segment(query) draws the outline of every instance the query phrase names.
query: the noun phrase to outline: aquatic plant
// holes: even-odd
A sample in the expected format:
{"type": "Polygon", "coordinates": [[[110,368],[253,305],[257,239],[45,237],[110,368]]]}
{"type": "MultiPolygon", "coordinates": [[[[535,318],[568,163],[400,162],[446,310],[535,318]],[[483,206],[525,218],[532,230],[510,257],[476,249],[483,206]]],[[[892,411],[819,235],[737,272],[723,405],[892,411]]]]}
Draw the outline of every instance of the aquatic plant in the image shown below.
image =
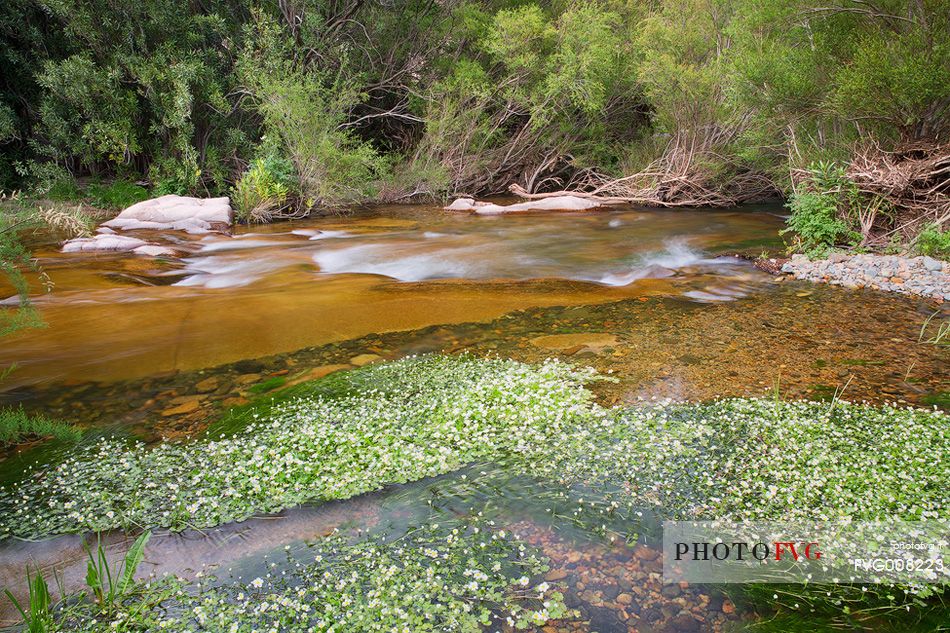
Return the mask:
{"type": "Polygon", "coordinates": [[[115,570],[111,568],[101,541],[97,534],[97,545],[95,551],[87,544],[83,544],[88,558],[87,565],[86,584],[92,592],[100,613],[111,614],[121,607],[121,602],[135,587],[134,576],[144,557],[144,548],[152,533],[146,531],[138,537],[128,551],[124,560],[115,570]]]}
{"type": "MultiPolygon", "coordinates": [[[[554,360],[534,367],[512,361],[430,356],[371,366],[295,387],[254,404],[232,420],[227,432],[185,443],[164,442],[154,447],[109,438],[75,450],[59,465],[38,468],[0,492],[0,535],[30,537],[117,527],[199,527],[216,525],[314,500],[344,499],[383,487],[455,471],[472,463],[496,462],[539,483],[542,501],[559,517],[566,517],[591,533],[631,539],[645,507],[661,516],[762,520],[949,519],[944,492],[950,487],[950,420],[945,412],[906,407],[746,398],[698,404],[674,403],[613,409],[598,407],[584,385],[597,378],[592,370],[576,369],[554,360]]],[[[846,585],[831,589],[815,585],[799,590],[794,604],[859,611],[876,593],[846,585]]],[[[875,614],[926,603],[932,588],[885,589],[875,614]]],[[[200,612],[227,619],[241,601],[205,591],[200,612]]],[[[294,599],[282,584],[248,606],[294,599]]],[[[242,617],[268,614],[246,609],[242,617]]],[[[338,604],[332,596],[320,594],[327,604],[338,604]]],[[[366,563],[389,555],[376,552],[366,563]]],[[[272,616],[291,617],[278,608],[272,616]]]]}
{"type": "Polygon", "coordinates": [[[131,576],[142,554],[143,538],[130,549],[123,576],[113,599],[90,601],[76,595],[50,609],[48,599],[43,610],[46,631],[134,631],[157,630],[180,632],[199,630],[232,631],[354,632],[359,631],[446,631],[474,633],[489,625],[523,628],[569,615],[561,593],[548,583],[535,580],[549,568],[544,558],[489,520],[477,515],[468,518],[426,523],[392,539],[381,535],[333,533],[299,551],[288,551],[282,565],[272,561],[265,572],[252,579],[217,579],[199,575],[195,584],[169,578],[150,583],[132,583],[131,576]]]}
{"type": "Polygon", "coordinates": [[[46,633],[52,627],[52,615],[50,611],[52,600],[47,583],[39,569],[33,576],[27,568],[27,583],[29,594],[27,606],[22,605],[18,599],[8,590],[3,591],[23,619],[23,630],[29,633],[46,633]]]}
{"type": "Polygon", "coordinates": [[[251,424],[234,434],[187,443],[164,442],[154,447],[109,437],[77,449],[58,466],[36,469],[17,484],[0,491],[0,537],[13,535],[30,537],[122,527],[206,527],[244,519],[256,513],[275,511],[307,501],[348,498],[393,483],[401,483],[456,470],[468,463],[521,452],[571,430],[578,420],[598,410],[581,384],[595,376],[588,370],[577,370],[556,361],[533,367],[510,361],[428,357],[369,368],[350,374],[347,381],[316,382],[310,394],[247,412],[251,424]]]}
{"type": "Polygon", "coordinates": [[[32,536],[136,526],[182,528],[213,526],[309,501],[347,498],[380,488],[453,471],[473,462],[492,461],[507,463],[528,475],[556,482],[566,489],[580,484],[599,491],[617,507],[653,506],[670,516],[684,515],[742,519],[795,518],[948,518],[943,492],[950,482],[950,445],[946,413],[894,406],[875,407],[838,401],[834,404],[760,399],[732,399],[702,404],[677,404],[609,410],[597,406],[583,385],[596,375],[553,360],[535,367],[511,361],[426,356],[370,367],[315,382],[289,398],[264,403],[244,413],[249,425],[235,432],[188,443],[165,442],[153,447],[110,437],[77,449],[59,465],[39,468],[0,492],[0,536],[32,536]]]}

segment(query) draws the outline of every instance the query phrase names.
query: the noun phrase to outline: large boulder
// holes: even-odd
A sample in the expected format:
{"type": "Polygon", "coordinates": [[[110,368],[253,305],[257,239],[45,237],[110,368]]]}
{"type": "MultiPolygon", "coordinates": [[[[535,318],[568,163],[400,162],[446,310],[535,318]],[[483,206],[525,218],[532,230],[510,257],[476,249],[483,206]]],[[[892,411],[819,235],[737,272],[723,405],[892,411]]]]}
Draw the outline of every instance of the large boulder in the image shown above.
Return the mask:
{"type": "Polygon", "coordinates": [[[181,230],[191,233],[205,233],[226,228],[232,224],[233,214],[228,197],[210,198],[205,199],[173,195],[167,195],[148,200],[134,204],[123,211],[114,219],[102,224],[106,227],[121,230],[145,229],[166,230],[181,230]]]}

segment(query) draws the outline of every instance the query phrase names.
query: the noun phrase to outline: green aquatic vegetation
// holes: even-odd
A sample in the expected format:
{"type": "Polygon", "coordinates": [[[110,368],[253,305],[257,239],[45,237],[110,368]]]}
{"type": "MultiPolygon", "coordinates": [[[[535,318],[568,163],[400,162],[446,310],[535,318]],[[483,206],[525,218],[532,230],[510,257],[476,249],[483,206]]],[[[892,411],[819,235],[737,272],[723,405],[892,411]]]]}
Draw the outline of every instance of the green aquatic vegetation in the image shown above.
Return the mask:
{"type": "Polygon", "coordinates": [[[628,409],[594,433],[589,429],[574,435],[570,451],[554,451],[552,461],[537,460],[535,472],[549,474],[566,482],[626,482],[626,489],[613,497],[632,508],[646,501],[674,516],[683,515],[736,520],[782,520],[888,519],[921,520],[950,518],[944,492],[950,484],[950,418],[946,413],[894,406],[877,407],[843,402],[827,403],[765,399],[730,399],[700,404],[674,404],[648,409],[628,409]]]}
{"type": "Polygon", "coordinates": [[[171,577],[148,583],[127,580],[141,557],[140,538],[130,551],[120,585],[124,588],[111,603],[76,595],[50,609],[48,600],[43,611],[48,631],[133,631],[160,630],[178,632],[205,630],[237,632],[262,631],[413,631],[479,632],[489,625],[525,628],[569,615],[561,594],[554,585],[536,580],[549,568],[545,558],[490,521],[478,515],[459,520],[429,522],[392,538],[381,535],[346,535],[336,532],[302,548],[287,552],[284,563],[271,563],[262,574],[252,579],[233,578],[219,579],[199,575],[196,582],[184,583],[171,577]]]}
{"type": "MultiPolygon", "coordinates": [[[[746,398],[697,404],[677,403],[610,409],[598,406],[584,385],[597,377],[592,370],[576,369],[554,360],[534,367],[513,361],[431,356],[371,366],[291,388],[244,409],[227,432],[184,443],[143,444],[107,438],[75,450],[59,465],[41,467],[0,491],[0,535],[34,537],[120,527],[200,527],[216,525],[310,501],[347,498],[384,487],[456,471],[468,465],[492,462],[539,485],[537,496],[555,518],[567,518],[588,533],[632,539],[645,511],[662,518],[704,517],[737,520],[948,520],[945,492],[950,486],[950,416],[943,412],[906,407],[746,398]]],[[[855,613],[871,603],[849,585],[833,591],[818,585],[796,592],[797,603],[855,613]]],[[[206,591],[199,605],[209,616],[231,618],[239,600],[206,591]]],[[[884,602],[888,610],[926,603],[930,589],[915,588],[884,602]]],[[[250,604],[296,599],[278,587],[250,604]]],[[[332,596],[320,594],[319,604],[339,604],[332,596]]],[[[269,615],[290,617],[282,608],[269,615]]],[[[887,614],[880,605],[867,610],[887,614]]]]}
{"type": "Polygon", "coordinates": [[[124,560],[115,570],[111,568],[100,538],[94,551],[88,544],[83,544],[88,558],[87,565],[86,583],[94,597],[100,613],[109,614],[121,609],[121,600],[135,589],[134,577],[138,567],[144,559],[144,548],[150,537],[150,532],[146,531],[138,537],[128,551],[124,560]]]}
{"type": "MultiPolygon", "coordinates": [[[[322,539],[300,555],[292,553],[283,567],[291,569],[288,575],[274,571],[244,584],[232,584],[202,592],[187,603],[198,624],[207,627],[229,625],[232,631],[266,630],[293,631],[445,631],[474,632],[505,623],[521,629],[567,615],[561,594],[548,584],[531,581],[549,568],[543,558],[489,522],[476,519],[443,524],[437,523],[421,526],[392,542],[377,536],[352,544],[339,534],[322,539]]],[[[189,618],[158,626],[167,630],[184,632],[193,629],[189,618]]]]}
{"type": "Polygon", "coordinates": [[[251,386],[248,391],[255,394],[263,394],[283,386],[287,382],[287,378],[282,376],[276,376],[251,386]]]}
{"type": "Polygon", "coordinates": [[[750,399],[605,410],[594,403],[584,385],[596,375],[555,361],[533,367],[512,361],[427,357],[379,365],[329,377],[242,412],[243,429],[186,443],[165,442],[155,446],[109,438],[76,449],[59,465],[41,468],[0,492],[0,534],[29,537],[131,526],[183,528],[213,526],[309,501],[343,499],[384,487],[450,472],[472,463],[493,461],[508,464],[527,475],[554,482],[566,490],[581,485],[596,492],[614,512],[650,505],[665,514],[748,519],[793,518],[948,518],[943,492],[950,485],[947,413],[909,408],[750,399]]]}
{"type": "MultiPolygon", "coordinates": [[[[57,466],[39,470],[0,493],[0,535],[32,536],[133,526],[183,528],[214,526],[310,501],[348,498],[394,483],[402,483],[456,470],[468,463],[488,460],[543,443],[547,437],[569,432],[579,418],[596,409],[582,383],[593,378],[593,372],[576,370],[554,361],[535,368],[515,362],[431,357],[403,361],[354,373],[355,384],[380,384],[338,397],[321,397],[319,384],[313,388],[315,395],[279,402],[268,409],[246,412],[251,424],[234,435],[206,438],[190,443],[162,443],[156,446],[107,438],[79,448],[57,466]]],[[[341,386],[330,382],[334,392],[341,386]]]]}
{"type": "Polygon", "coordinates": [[[33,440],[51,438],[74,441],[78,440],[83,434],[80,430],[64,422],[51,419],[41,415],[29,415],[21,408],[0,408],[0,445],[9,445],[22,443],[33,440]]]}
{"type": "Polygon", "coordinates": [[[30,633],[45,633],[51,630],[53,623],[51,611],[52,600],[47,583],[38,569],[33,576],[27,569],[27,582],[29,594],[28,603],[24,606],[8,589],[4,592],[23,619],[24,631],[30,633]]]}

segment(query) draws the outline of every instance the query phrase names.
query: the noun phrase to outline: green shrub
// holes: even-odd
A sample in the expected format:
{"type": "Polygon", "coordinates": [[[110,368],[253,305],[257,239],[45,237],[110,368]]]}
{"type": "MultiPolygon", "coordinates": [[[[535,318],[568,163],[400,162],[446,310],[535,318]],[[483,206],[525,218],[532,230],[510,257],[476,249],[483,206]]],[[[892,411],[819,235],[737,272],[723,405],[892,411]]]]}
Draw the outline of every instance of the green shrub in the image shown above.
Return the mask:
{"type": "Polygon", "coordinates": [[[41,415],[29,415],[21,408],[5,408],[0,410],[0,445],[11,445],[42,438],[49,438],[69,440],[78,440],[82,434],[78,429],[61,421],[53,420],[41,415]]]}
{"type": "Polygon", "coordinates": [[[297,185],[293,165],[289,160],[273,155],[255,159],[234,187],[231,193],[232,206],[235,208],[238,219],[245,222],[268,222],[282,209],[289,205],[297,190],[297,185]]]}
{"type": "Polygon", "coordinates": [[[945,259],[950,258],[950,231],[943,231],[935,224],[930,224],[919,234],[916,244],[917,251],[921,254],[945,259]]]}
{"type": "Polygon", "coordinates": [[[75,201],[82,198],[82,193],[75,180],[68,171],[53,163],[46,163],[31,161],[17,167],[20,176],[32,183],[32,193],[37,196],[44,197],[54,201],[75,201]]]}
{"type": "Polygon", "coordinates": [[[857,236],[843,217],[847,217],[848,210],[859,203],[857,188],[846,176],[843,168],[837,165],[820,161],[812,165],[800,191],[792,195],[787,205],[792,213],[782,234],[792,232],[795,236],[794,248],[812,257],[823,257],[831,248],[846,242],[854,242],[857,236]]]}
{"type": "Polygon", "coordinates": [[[92,184],[87,189],[87,194],[93,204],[98,207],[117,209],[123,209],[149,198],[149,193],[147,189],[129,181],[118,180],[108,184],[92,184]]]}
{"type": "Polygon", "coordinates": [[[388,173],[389,161],[378,153],[373,144],[359,137],[346,126],[348,114],[366,98],[355,79],[341,76],[301,60],[292,42],[277,22],[258,12],[249,39],[251,43],[238,60],[238,76],[262,119],[266,137],[278,145],[280,152],[292,162],[304,207],[319,206],[334,208],[360,202],[375,196],[379,181],[388,173]]]}
{"type": "Polygon", "coordinates": [[[167,158],[158,160],[152,164],[149,175],[152,182],[155,194],[160,195],[174,194],[179,195],[184,195],[194,192],[197,188],[200,181],[201,171],[194,156],[190,154],[180,159],[174,158],[167,158]]]}

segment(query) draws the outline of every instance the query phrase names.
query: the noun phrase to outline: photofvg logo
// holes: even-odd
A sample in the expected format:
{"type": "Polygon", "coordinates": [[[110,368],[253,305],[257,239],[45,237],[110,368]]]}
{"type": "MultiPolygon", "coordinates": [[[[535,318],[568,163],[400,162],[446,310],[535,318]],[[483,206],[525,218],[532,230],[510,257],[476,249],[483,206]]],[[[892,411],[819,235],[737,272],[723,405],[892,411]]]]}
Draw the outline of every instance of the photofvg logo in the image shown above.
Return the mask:
{"type": "Polygon", "coordinates": [[[762,562],[773,560],[780,562],[788,558],[798,563],[802,558],[808,560],[821,560],[821,554],[818,542],[775,541],[768,543],[761,542],[751,543],[740,541],[730,543],[724,542],[693,541],[694,542],[675,542],[675,561],[708,561],[712,560],[721,561],[732,559],[737,561],[756,560],[762,562]]]}
{"type": "Polygon", "coordinates": [[[948,546],[950,521],[902,522],[897,521],[820,523],[815,524],[707,522],[664,522],[664,582],[725,583],[845,582],[850,583],[950,583],[950,550],[948,546]]]}

